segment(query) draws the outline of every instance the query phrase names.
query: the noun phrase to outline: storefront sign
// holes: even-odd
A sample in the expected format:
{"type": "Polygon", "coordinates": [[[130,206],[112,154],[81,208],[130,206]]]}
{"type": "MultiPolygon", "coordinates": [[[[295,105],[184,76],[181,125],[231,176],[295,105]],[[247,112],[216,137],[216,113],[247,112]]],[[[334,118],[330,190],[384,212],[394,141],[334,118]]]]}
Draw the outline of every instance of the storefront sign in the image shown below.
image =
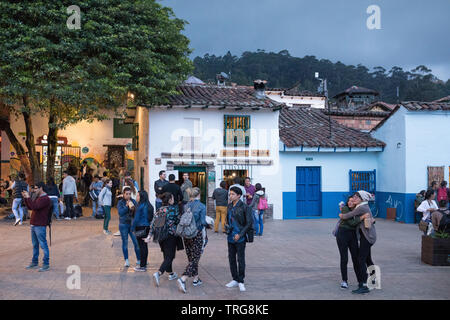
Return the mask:
{"type": "MultiPolygon", "coordinates": [[[[44,144],[48,144],[48,139],[47,135],[43,135],[37,139],[37,144],[39,145],[44,144]]],[[[68,143],[68,139],[65,137],[57,137],[57,144],[63,145],[67,145],[68,143]]]]}

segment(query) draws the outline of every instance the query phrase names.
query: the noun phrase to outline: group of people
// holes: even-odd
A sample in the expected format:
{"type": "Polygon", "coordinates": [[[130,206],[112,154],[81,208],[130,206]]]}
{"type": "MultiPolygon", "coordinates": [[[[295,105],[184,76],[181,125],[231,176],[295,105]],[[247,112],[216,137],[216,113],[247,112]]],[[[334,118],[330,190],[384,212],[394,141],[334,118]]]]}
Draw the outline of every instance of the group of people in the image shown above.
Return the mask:
{"type": "Polygon", "coordinates": [[[339,220],[333,232],[335,236],[340,255],[340,266],[342,279],[341,286],[342,289],[349,289],[347,272],[348,256],[348,251],[350,251],[352,261],[359,287],[351,292],[355,294],[364,294],[370,292],[367,283],[368,277],[367,268],[374,265],[371,254],[371,249],[376,241],[375,221],[370,210],[368,203],[372,198],[371,194],[365,191],[359,191],[348,198],[347,203],[340,203],[340,207],[339,220]]]}
{"type": "Polygon", "coordinates": [[[449,218],[450,212],[449,208],[450,190],[447,186],[447,181],[442,181],[439,187],[437,182],[433,181],[427,191],[423,190],[416,195],[415,204],[416,211],[415,216],[416,217],[415,222],[419,221],[419,227],[425,235],[433,235],[438,231],[445,232],[449,232],[450,226],[447,222],[449,218]]]}

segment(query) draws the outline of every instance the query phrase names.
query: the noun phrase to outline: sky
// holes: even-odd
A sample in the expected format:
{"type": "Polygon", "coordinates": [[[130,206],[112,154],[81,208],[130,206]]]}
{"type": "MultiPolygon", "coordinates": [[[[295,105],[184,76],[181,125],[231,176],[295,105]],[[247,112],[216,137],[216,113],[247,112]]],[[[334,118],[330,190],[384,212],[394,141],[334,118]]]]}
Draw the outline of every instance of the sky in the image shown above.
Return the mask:
{"type": "Polygon", "coordinates": [[[292,56],[301,57],[311,55],[334,62],[340,61],[349,65],[363,64],[370,69],[377,66],[381,66],[388,70],[395,65],[410,70],[420,65],[424,65],[431,69],[433,74],[445,81],[450,78],[450,0],[274,0],[160,0],[161,4],[172,8],[176,16],[188,22],[183,33],[191,40],[190,46],[193,50],[192,58],[206,54],[224,55],[229,51],[234,55],[240,56],[244,51],[255,51],[259,48],[272,53],[287,49],[292,56]],[[380,29],[368,29],[367,20],[372,21],[373,11],[366,13],[370,5],[378,5],[380,12],[380,29]]]}

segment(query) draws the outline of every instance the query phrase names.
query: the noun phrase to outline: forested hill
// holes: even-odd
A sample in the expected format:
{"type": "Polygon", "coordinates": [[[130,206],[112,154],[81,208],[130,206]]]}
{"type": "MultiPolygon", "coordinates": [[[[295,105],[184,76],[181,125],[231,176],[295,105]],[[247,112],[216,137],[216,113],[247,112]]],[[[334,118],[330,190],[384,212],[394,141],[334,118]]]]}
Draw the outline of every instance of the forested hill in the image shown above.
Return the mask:
{"type": "Polygon", "coordinates": [[[229,52],[223,56],[216,56],[207,54],[203,57],[195,57],[194,62],[195,70],[193,75],[206,82],[215,83],[216,74],[222,72],[231,73],[231,81],[241,85],[252,85],[255,79],[268,80],[267,87],[272,88],[289,88],[299,82],[302,89],[316,92],[321,81],[314,79],[315,72],[319,72],[321,78],[327,78],[329,95],[331,97],[353,85],[360,86],[380,91],[380,100],[391,103],[397,102],[397,87],[399,87],[399,101],[432,101],[450,95],[450,79],[442,81],[436,78],[426,66],[421,65],[409,71],[396,66],[388,70],[382,67],[375,67],[372,71],[360,64],[356,65],[346,65],[338,61],[334,63],[326,59],[318,59],[314,56],[306,56],[302,58],[291,56],[287,50],[276,53],[259,50],[255,52],[244,52],[241,57],[235,56],[229,52]]]}

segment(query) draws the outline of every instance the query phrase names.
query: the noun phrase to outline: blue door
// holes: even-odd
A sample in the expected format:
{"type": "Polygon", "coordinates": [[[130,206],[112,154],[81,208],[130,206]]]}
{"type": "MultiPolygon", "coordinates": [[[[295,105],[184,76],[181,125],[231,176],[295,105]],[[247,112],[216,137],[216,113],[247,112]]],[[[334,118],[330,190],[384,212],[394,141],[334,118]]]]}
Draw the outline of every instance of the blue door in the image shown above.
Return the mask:
{"type": "Polygon", "coordinates": [[[297,217],[315,216],[321,216],[321,167],[296,167],[296,205],[297,209],[296,214],[297,217]]]}

